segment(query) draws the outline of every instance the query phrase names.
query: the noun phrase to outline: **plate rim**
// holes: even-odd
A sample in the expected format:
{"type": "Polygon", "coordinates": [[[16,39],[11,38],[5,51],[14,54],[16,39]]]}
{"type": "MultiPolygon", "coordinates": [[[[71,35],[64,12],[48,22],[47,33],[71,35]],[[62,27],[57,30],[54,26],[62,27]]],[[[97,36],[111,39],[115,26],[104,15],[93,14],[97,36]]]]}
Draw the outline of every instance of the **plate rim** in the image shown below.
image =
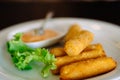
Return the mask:
{"type": "MultiPolygon", "coordinates": [[[[97,19],[86,18],[82,18],[68,17],[54,17],[56,18],[52,18],[52,20],[60,20],[61,19],[63,20],[67,19],[65,20],[69,19],[78,20],[76,19],[81,20],[95,21],[102,23],[103,23],[115,26],[119,28],[120,26],[120,25],[106,21],[101,20],[97,19]]],[[[34,20],[30,20],[22,22],[21,22],[8,26],[7,27],[0,30],[0,32],[1,32],[7,29],[10,29],[15,26],[28,23],[39,21],[43,21],[45,19],[32,19],[34,20]]]]}

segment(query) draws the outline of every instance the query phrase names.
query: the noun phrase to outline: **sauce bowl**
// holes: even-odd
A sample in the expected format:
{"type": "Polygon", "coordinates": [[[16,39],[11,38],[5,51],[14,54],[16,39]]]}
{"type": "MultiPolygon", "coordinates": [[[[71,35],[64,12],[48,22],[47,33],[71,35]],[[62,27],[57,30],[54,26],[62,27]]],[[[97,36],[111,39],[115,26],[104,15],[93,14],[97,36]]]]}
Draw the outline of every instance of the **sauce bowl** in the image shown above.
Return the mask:
{"type": "MultiPolygon", "coordinates": [[[[68,27],[62,26],[63,25],[56,23],[58,24],[54,24],[54,20],[52,21],[53,20],[49,21],[46,25],[45,29],[49,29],[54,31],[58,33],[58,35],[52,38],[44,40],[33,42],[25,42],[25,44],[32,48],[45,47],[50,46],[58,42],[58,40],[59,42],[61,38],[63,38],[67,31],[68,27]]],[[[30,21],[22,23],[15,25],[11,26],[14,27],[14,30],[11,30],[8,34],[7,40],[8,40],[12,39],[15,34],[19,32],[23,32],[22,33],[38,28],[40,28],[38,27],[42,24],[43,20],[33,20],[35,21],[30,21]]]]}

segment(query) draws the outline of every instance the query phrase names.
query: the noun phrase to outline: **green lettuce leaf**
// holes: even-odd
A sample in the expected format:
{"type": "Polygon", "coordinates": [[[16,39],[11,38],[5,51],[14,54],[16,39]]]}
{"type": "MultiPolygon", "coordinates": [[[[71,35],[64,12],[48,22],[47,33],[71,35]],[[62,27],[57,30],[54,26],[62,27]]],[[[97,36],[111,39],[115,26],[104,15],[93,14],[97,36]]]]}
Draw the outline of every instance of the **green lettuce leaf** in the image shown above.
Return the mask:
{"type": "Polygon", "coordinates": [[[32,51],[33,49],[24,44],[21,38],[22,34],[23,33],[16,33],[16,35],[14,35],[14,38],[7,42],[7,46],[8,52],[10,52],[12,54],[16,52],[16,51],[23,52],[28,51],[32,51]]]}
{"type": "Polygon", "coordinates": [[[41,73],[43,77],[47,77],[49,75],[50,71],[51,70],[56,69],[55,61],[56,61],[55,57],[52,53],[51,55],[48,50],[44,48],[31,48],[26,45],[21,39],[22,33],[19,33],[15,34],[14,38],[8,41],[7,44],[7,49],[10,54],[13,61],[13,62],[18,69],[21,70],[28,70],[32,69],[31,65],[29,64],[33,61],[36,62],[40,62],[44,63],[45,66],[43,68],[41,72],[41,73]]]}

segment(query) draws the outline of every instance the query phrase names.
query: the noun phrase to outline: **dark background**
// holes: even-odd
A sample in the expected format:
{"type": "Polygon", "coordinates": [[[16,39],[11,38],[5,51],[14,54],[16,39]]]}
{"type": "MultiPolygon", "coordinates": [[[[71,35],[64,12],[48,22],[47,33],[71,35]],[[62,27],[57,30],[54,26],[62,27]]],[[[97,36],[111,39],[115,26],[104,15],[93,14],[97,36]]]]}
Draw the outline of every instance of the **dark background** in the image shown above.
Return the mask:
{"type": "Polygon", "coordinates": [[[36,1],[38,0],[24,1],[26,0],[20,1],[21,0],[15,1],[10,1],[2,0],[4,1],[0,1],[0,30],[5,28],[11,25],[19,23],[30,20],[39,19],[40,19],[44,18],[47,12],[51,10],[55,12],[54,18],[55,17],[70,17],[85,18],[96,19],[100,20],[105,21],[119,25],[120,25],[120,2],[118,1],[100,1],[88,1],[90,0],[84,1],[68,1],[56,0],[52,1],[48,0],[42,1],[43,0],[36,1]]]}

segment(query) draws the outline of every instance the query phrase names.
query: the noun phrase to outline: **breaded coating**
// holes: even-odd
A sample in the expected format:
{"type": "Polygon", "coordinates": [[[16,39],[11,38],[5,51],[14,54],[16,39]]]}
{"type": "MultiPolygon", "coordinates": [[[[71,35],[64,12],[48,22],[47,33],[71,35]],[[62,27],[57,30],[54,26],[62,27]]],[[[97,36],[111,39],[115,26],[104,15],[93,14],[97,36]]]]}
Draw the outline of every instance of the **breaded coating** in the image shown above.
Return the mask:
{"type": "Polygon", "coordinates": [[[55,57],[60,57],[68,54],[65,53],[67,52],[65,52],[63,47],[55,47],[51,49],[50,48],[50,53],[55,55],[55,57]]]}
{"type": "Polygon", "coordinates": [[[61,68],[60,72],[60,76],[61,80],[80,80],[86,78],[87,78],[98,75],[99,74],[105,73],[112,70],[116,67],[116,62],[110,57],[103,57],[95,59],[90,59],[85,61],[81,61],[67,65],[61,68]]]}
{"type": "Polygon", "coordinates": [[[67,55],[62,57],[58,57],[56,58],[57,60],[55,63],[57,67],[57,69],[53,70],[52,73],[55,74],[59,74],[60,69],[61,67],[71,63],[76,62],[82,60],[84,60],[94,58],[101,57],[105,56],[105,52],[104,54],[102,46],[101,44],[92,44],[86,48],[82,53],[76,56],[69,56],[67,55]]]}
{"type": "Polygon", "coordinates": [[[90,44],[93,40],[93,33],[90,33],[92,32],[85,30],[81,30],[83,31],[80,31],[79,35],[74,36],[74,38],[69,40],[65,43],[64,48],[65,52],[70,56],[74,56],[78,55],[90,44]]]}
{"type": "Polygon", "coordinates": [[[84,53],[86,51],[90,51],[95,49],[104,50],[102,44],[98,43],[94,44],[91,44],[86,47],[83,51],[84,53]]]}
{"type": "Polygon", "coordinates": [[[84,42],[78,39],[73,39],[68,41],[67,41],[64,46],[64,49],[66,53],[70,56],[75,56],[79,54],[82,50],[80,50],[84,48],[82,47],[85,47],[80,45],[84,45],[80,43],[84,42]]]}
{"type": "Polygon", "coordinates": [[[64,39],[66,41],[70,40],[72,37],[76,36],[76,34],[82,30],[80,26],[81,25],[75,24],[71,26],[68,31],[64,39]]]}

